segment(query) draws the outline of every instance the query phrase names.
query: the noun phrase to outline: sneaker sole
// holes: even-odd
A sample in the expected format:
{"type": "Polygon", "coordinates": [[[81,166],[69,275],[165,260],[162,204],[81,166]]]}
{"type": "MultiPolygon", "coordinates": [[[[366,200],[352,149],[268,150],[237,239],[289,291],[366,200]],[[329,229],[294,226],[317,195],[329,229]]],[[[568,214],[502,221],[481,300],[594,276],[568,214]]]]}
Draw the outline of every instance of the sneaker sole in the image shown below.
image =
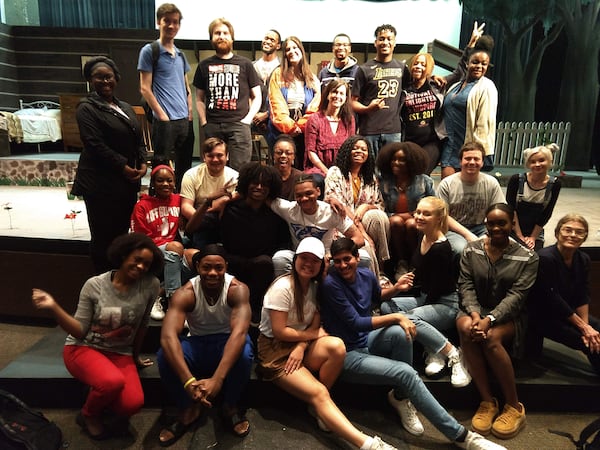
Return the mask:
{"type": "Polygon", "coordinates": [[[469,379],[464,382],[460,383],[451,383],[454,388],[460,388],[465,387],[469,385],[471,381],[471,379],[469,379]]]}
{"type": "Polygon", "coordinates": [[[508,433],[505,433],[499,432],[492,427],[491,431],[494,436],[500,439],[510,439],[514,437],[524,428],[526,424],[526,420],[524,419],[517,428],[517,429],[508,433]]]}
{"type": "Polygon", "coordinates": [[[492,428],[491,424],[490,427],[486,429],[481,429],[471,424],[471,430],[483,436],[487,436],[491,433],[492,429],[492,428]]]}

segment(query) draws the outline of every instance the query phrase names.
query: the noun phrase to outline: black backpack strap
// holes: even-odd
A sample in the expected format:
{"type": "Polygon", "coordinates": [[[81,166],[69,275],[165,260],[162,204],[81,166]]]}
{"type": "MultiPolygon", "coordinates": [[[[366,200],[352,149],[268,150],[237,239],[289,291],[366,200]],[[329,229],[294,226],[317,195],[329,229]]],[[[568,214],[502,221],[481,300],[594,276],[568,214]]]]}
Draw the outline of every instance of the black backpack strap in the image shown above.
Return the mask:
{"type": "Polygon", "coordinates": [[[550,176],[548,181],[546,187],[543,203],[544,207],[546,207],[550,201],[552,194],[553,187],[556,180],[556,177],[552,176],[550,176]]]}
{"type": "Polygon", "coordinates": [[[523,196],[524,189],[524,185],[526,180],[525,175],[524,173],[520,173],[519,176],[519,182],[517,195],[522,196],[523,196]]]}

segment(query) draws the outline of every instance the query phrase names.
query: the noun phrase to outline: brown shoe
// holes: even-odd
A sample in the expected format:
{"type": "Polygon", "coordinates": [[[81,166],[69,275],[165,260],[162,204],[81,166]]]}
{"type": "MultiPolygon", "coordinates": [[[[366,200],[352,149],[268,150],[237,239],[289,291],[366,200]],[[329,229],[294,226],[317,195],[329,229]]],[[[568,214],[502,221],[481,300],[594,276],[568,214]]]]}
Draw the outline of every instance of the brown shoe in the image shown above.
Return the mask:
{"type": "Polygon", "coordinates": [[[472,430],[484,436],[489,434],[492,428],[492,424],[499,411],[497,400],[494,397],[492,402],[482,401],[478,409],[473,417],[471,426],[472,430]]]}
{"type": "Polygon", "coordinates": [[[497,417],[492,426],[492,432],[495,437],[502,439],[509,439],[517,435],[524,426],[526,422],[525,409],[522,403],[519,403],[521,411],[518,410],[507,404],[505,405],[502,413],[497,417]]]}

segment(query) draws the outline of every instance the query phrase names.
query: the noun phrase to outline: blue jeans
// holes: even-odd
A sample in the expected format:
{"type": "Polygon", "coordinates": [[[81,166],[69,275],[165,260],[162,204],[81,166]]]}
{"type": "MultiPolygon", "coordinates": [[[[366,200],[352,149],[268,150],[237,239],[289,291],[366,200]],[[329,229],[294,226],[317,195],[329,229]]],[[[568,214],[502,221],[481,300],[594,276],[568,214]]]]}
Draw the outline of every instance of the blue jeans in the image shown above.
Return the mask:
{"type": "MultiPolygon", "coordinates": [[[[446,234],[446,238],[447,238],[451,246],[454,256],[458,255],[459,260],[467,243],[466,239],[461,235],[453,231],[448,231],[446,234]]],[[[484,224],[473,226],[468,228],[473,234],[479,237],[484,236],[487,232],[486,228],[484,224]]]]}
{"type": "Polygon", "coordinates": [[[397,133],[389,133],[373,135],[368,135],[364,138],[369,142],[372,152],[376,158],[381,148],[386,144],[392,142],[401,142],[401,133],[399,132],[397,133]]]}
{"type": "Polygon", "coordinates": [[[397,297],[382,303],[381,308],[381,313],[386,314],[400,312],[406,315],[415,325],[417,329],[416,341],[421,343],[425,348],[435,353],[439,352],[446,344],[449,340],[440,332],[449,329],[455,326],[455,321],[458,310],[458,296],[456,292],[442,297],[434,303],[429,304],[425,304],[426,295],[422,295],[418,297],[397,297]]]}
{"type": "Polygon", "coordinates": [[[182,259],[176,252],[165,250],[166,244],[159,247],[163,253],[164,261],[164,267],[163,271],[164,277],[164,283],[165,295],[169,299],[176,290],[181,287],[182,281],[182,259]]]}
{"type": "Polygon", "coordinates": [[[224,122],[216,123],[208,122],[204,128],[205,138],[217,137],[223,140],[226,144],[229,155],[229,165],[234,169],[239,171],[242,165],[251,161],[252,153],[252,145],[251,126],[240,122],[224,122]]]}
{"type": "Polygon", "coordinates": [[[412,357],[412,343],[406,340],[405,331],[398,325],[375,330],[369,332],[368,347],[354,350],[347,352],[341,378],[346,381],[363,384],[393,386],[397,398],[409,398],[416,408],[441,432],[450,440],[454,441],[464,432],[465,428],[441,406],[427,388],[416,371],[411,367],[412,357]]]}
{"type": "MultiPolygon", "coordinates": [[[[211,377],[222,359],[224,349],[230,334],[214,334],[212,335],[182,337],[180,341],[185,362],[192,373],[198,380],[211,377]]],[[[222,388],[225,404],[229,406],[236,406],[250,378],[253,356],[252,347],[250,337],[246,334],[246,342],[238,359],[230,370],[225,379],[222,388]]],[[[182,382],[177,374],[173,370],[166,359],[163,350],[159,349],[157,356],[157,361],[161,379],[178,408],[187,409],[193,402],[184,389],[182,382]]]]}

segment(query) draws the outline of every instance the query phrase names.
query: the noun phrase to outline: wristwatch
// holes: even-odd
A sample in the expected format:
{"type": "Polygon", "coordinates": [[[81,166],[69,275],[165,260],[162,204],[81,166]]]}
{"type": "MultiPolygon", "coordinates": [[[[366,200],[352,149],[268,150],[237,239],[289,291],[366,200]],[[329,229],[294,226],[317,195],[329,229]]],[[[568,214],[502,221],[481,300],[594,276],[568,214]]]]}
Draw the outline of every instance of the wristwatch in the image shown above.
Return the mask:
{"type": "Polygon", "coordinates": [[[496,320],[496,318],[491,314],[485,315],[487,316],[485,317],[490,319],[490,326],[493,326],[496,320]]]}

